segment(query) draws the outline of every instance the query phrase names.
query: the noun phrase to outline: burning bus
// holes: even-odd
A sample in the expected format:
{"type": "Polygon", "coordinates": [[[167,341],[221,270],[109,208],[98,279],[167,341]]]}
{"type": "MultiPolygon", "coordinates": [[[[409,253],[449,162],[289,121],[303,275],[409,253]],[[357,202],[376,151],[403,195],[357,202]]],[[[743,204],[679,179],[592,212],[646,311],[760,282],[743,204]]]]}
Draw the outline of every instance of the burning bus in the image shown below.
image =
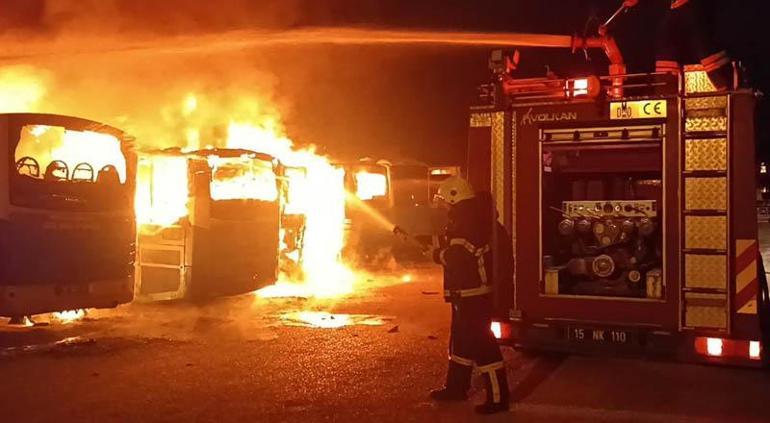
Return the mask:
{"type": "MultiPolygon", "coordinates": [[[[533,264],[516,266],[514,295],[500,299],[499,319],[492,327],[498,337],[524,348],[587,352],[638,353],[698,361],[759,365],[770,340],[770,303],[758,253],[754,163],[755,152],[754,123],[755,92],[747,88],[717,92],[704,70],[694,65],[681,74],[625,74],[618,53],[609,76],[573,78],[514,78],[504,66],[494,66],[496,81],[483,87],[479,103],[470,112],[469,176],[473,184],[494,194],[501,222],[512,232],[515,262],[533,264]]],[[[497,52],[491,64],[505,57],[497,52]]]]}
{"type": "Polygon", "coordinates": [[[3,195],[0,199],[0,306],[0,316],[19,317],[66,310],[115,307],[133,299],[133,270],[135,231],[133,204],[136,159],[132,149],[132,139],[118,129],[86,119],[48,114],[2,114],[0,118],[0,158],[0,184],[3,195]]]}
{"type": "Polygon", "coordinates": [[[139,298],[153,300],[208,297],[246,293],[273,283],[277,277],[280,252],[299,260],[303,230],[302,219],[292,219],[285,213],[289,193],[283,165],[271,155],[240,149],[208,149],[185,153],[176,149],[141,155],[138,168],[137,215],[139,221],[137,275],[137,294],[139,298]]]}

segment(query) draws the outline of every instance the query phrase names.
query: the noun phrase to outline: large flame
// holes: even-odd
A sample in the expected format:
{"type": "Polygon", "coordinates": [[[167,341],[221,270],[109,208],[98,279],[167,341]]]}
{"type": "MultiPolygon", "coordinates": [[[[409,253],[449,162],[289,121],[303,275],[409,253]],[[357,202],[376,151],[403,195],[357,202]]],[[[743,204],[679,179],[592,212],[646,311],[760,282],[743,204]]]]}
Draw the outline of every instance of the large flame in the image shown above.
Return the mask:
{"type": "Polygon", "coordinates": [[[9,113],[30,111],[38,104],[47,92],[47,78],[45,73],[36,68],[29,66],[18,65],[0,68],[0,113],[9,113]]]}
{"type": "Polygon", "coordinates": [[[362,200],[368,200],[387,195],[387,180],[386,175],[378,173],[372,173],[364,171],[360,171],[355,175],[357,187],[356,193],[358,198],[362,200]]]}
{"type": "Polygon", "coordinates": [[[135,201],[135,208],[137,224],[144,225],[170,226],[189,214],[188,205],[188,163],[186,158],[181,156],[161,155],[149,155],[140,157],[137,173],[137,179],[135,201]]]}
{"type": "Polygon", "coordinates": [[[327,297],[347,294],[353,290],[354,275],[342,262],[340,255],[344,242],[345,204],[344,171],[332,165],[328,159],[315,153],[312,149],[295,149],[291,141],[277,132],[272,120],[266,120],[264,124],[233,122],[229,125],[227,146],[266,153],[275,157],[287,166],[304,169],[304,172],[292,171],[286,172],[290,189],[287,213],[305,215],[305,229],[302,268],[304,276],[301,281],[294,280],[290,275],[283,275],[276,285],[261,290],[257,293],[263,297],[297,296],[302,297],[327,297]]]}
{"type": "MultiPolygon", "coordinates": [[[[301,217],[304,227],[300,271],[281,275],[276,285],[258,293],[262,296],[330,297],[349,293],[353,290],[354,273],[341,262],[341,252],[344,242],[345,206],[344,172],[313,149],[296,147],[283,131],[280,117],[271,101],[261,97],[254,73],[238,72],[246,91],[236,82],[224,85],[216,71],[210,74],[185,73],[187,68],[180,65],[178,74],[171,80],[161,72],[141,73],[145,78],[129,77],[124,70],[109,75],[122,79],[116,83],[104,74],[92,79],[82,75],[70,63],[60,67],[53,61],[48,65],[54,78],[47,80],[47,72],[30,67],[3,68],[0,78],[0,110],[7,112],[50,112],[102,120],[127,130],[135,135],[139,158],[135,204],[137,223],[141,226],[167,227],[178,223],[190,214],[190,198],[191,158],[183,153],[211,148],[242,149],[270,155],[288,167],[284,177],[288,182],[288,198],[284,208],[285,214],[301,217]],[[150,82],[157,90],[152,96],[144,95],[150,82]],[[178,147],[176,152],[156,152],[168,147],[178,147]]],[[[277,177],[268,164],[248,157],[217,157],[212,154],[207,157],[212,174],[210,190],[213,199],[255,199],[273,201],[279,197],[275,182],[277,177]]],[[[103,140],[104,134],[64,132],[59,147],[48,151],[50,158],[77,166],[81,161],[79,154],[97,170],[105,163],[115,164],[123,180],[126,176],[125,163],[111,163],[120,150],[104,142],[95,148],[85,145],[103,140]]],[[[53,130],[31,128],[29,137],[44,137],[53,130]]],[[[145,70],[146,61],[131,64],[145,70]]],[[[40,163],[41,173],[47,164],[40,163]]]]}
{"type": "Polygon", "coordinates": [[[279,195],[276,183],[276,177],[271,162],[261,160],[246,154],[235,158],[225,158],[217,156],[209,156],[208,162],[212,169],[212,179],[210,188],[212,200],[253,199],[267,201],[275,201],[279,195]]]}
{"type": "MultiPolygon", "coordinates": [[[[302,246],[301,273],[281,274],[277,284],[257,292],[262,297],[298,296],[303,297],[329,297],[347,294],[353,290],[354,274],[342,263],[340,255],[344,242],[345,204],[344,171],[313,150],[296,148],[291,140],[282,134],[277,117],[268,114],[236,119],[220,112],[221,121],[227,119],[226,130],[215,131],[220,139],[210,139],[211,131],[201,123],[201,115],[208,111],[202,106],[210,103],[205,96],[188,94],[181,101],[177,116],[187,123],[180,133],[186,144],[182,151],[196,150],[202,147],[214,147],[263,153],[275,158],[286,167],[285,176],[288,186],[288,194],[284,208],[285,214],[304,216],[304,234],[302,246]]],[[[135,203],[138,223],[168,226],[189,215],[188,190],[189,160],[178,152],[153,154],[140,158],[136,199],[135,203]]],[[[212,200],[256,199],[266,201],[278,201],[278,194],[273,164],[246,152],[236,157],[222,157],[213,149],[206,159],[212,173],[210,191],[212,200]]],[[[297,251],[288,257],[299,259],[297,251]]],[[[288,248],[282,241],[281,248],[288,248]]],[[[286,233],[282,228],[280,236],[286,233]]]]}
{"type": "Polygon", "coordinates": [[[16,148],[15,157],[16,162],[25,161],[23,171],[29,175],[31,171],[29,166],[36,161],[38,168],[39,177],[44,177],[47,168],[58,163],[60,168],[54,175],[59,179],[96,181],[99,176],[100,171],[111,166],[117,173],[121,182],[126,182],[126,160],[121,149],[120,141],[112,135],[97,132],[68,130],[62,127],[39,125],[27,125],[22,128],[19,142],[16,148]],[[34,160],[25,160],[28,157],[34,160]]]}

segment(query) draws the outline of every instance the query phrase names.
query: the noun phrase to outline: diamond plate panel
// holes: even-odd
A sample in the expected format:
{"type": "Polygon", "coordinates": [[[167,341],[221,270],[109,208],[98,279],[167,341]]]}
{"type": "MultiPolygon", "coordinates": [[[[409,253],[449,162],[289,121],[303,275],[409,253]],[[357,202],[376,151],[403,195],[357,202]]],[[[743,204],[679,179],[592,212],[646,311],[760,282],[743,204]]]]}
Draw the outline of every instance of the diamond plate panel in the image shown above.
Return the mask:
{"type": "Polygon", "coordinates": [[[723,171],[727,171],[727,140],[723,138],[715,139],[693,139],[685,141],[685,171],[700,171],[704,170],[723,171]]]}
{"type": "Polygon", "coordinates": [[[703,97],[689,98],[685,100],[685,108],[687,111],[702,110],[718,109],[723,110],[727,108],[728,102],[728,98],[725,96],[717,96],[715,97],[703,97]]]}
{"type": "Polygon", "coordinates": [[[726,238],[727,232],[727,220],[725,216],[685,216],[685,248],[692,249],[703,249],[726,250],[727,246],[726,238]]]}
{"type": "Polygon", "coordinates": [[[700,70],[685,71],[685,90],[686,94],[716,92],[716,88],[711,81],[705,71],[700,70]]]}
{"type": "Polygon", "coordinates": [[[685,286],[689,288],[727,289],[727,256],[723,255],[703,255],[685,254],[685,286]]]}
{"type": "Polygon", "coordinates": [[[502,220],[504,216],[505,194],[505,134],[505,116],[504,112],[498,112],[491,115],[492,137],[492,180],[494,185],[493,190],[495,197],[495,202],[499,219],[502,220]]]}
{"type": "Polygon", "coordinates": [[[726,307],[714,307],[686,306],[686,321],[685,325],[688,327],[707,328],[726,329],[727,323],[726,307]]]}
{"type": "Polygon", "coordinates": [[[704,328],[727,329],[727,301],[725,295],[703,294],[687,294],[685,301],[685,327],[704,328]]]}
{"type": "MultiPolygon", "coordinates": [[[[517,168],[516,164],[517,154],[517,127],[515,123],[511,127],[511,152],[510,157],[512,174],[510,191],[511,197],[511,233],[513,245],[512,247],[512,251],[515,257],[516,251],[516,240],[517,194],[517,174],[516,170],[517,168]]],[[[512,114],[512,122],[517,122],[517,115],[515,111],[512,114]]],[[[514,279],[515,277],[515,269],[514,271],[514,279]]]]}
{"type": "Polygon", "coordinates": [[[488,127],[492,126],[492,113],[474,113],[470,115],[470,127],[488,127]]]}
{"type": "Polygon", "coordinates": [[[727,131],[727,117],[723,116],[707,116],[705,117],[687,117],[685,123],[685,128],[686,132],[714,132],[727,131]]]}
{"type": "Polygon", "coordinates": [[[721,177],[715,178],[685,178],[685,210],[717,210],[722,211],[727,210],[727,178],[721,177]]]}

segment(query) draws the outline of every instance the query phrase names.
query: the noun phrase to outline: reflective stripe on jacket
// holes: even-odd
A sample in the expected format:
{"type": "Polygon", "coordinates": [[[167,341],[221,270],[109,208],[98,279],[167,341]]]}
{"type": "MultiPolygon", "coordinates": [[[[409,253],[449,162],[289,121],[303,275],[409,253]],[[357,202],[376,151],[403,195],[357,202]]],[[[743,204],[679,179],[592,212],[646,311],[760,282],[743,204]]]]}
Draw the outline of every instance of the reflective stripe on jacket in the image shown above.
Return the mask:
{"type": "Polygon", "coordinates": [[[434,252],[434,260],[443,266],[445,271],[444,284],[444,296],[448,299],[464,298],[489,294],[493,290],[490,282],[491,262],[491,249],[489,244],[477,247],[464,238],[451,238],[446,248],[434,252]]]}

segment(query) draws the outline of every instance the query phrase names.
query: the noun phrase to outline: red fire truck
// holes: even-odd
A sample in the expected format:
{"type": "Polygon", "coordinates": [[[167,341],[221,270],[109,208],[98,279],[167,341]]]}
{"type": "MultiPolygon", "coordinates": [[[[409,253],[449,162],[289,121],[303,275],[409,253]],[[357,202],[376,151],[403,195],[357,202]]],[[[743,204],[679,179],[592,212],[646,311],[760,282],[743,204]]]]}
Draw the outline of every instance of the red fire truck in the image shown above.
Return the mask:
{"type": "Polygon", "coordinates": [[[755,182],[755,92],[745,88],[717,93],[704,71],[688,66],[680,76],[659,74],[627,74],[616,60],[609,76],[560,79],[554,77],[515,79],[502,63],[506,56],[496,51],[491,62],[496,82],[482,87],[480,104],[470,110],[468,176],[474,186],[493,193],[500,221],[512,232],[516,264],[514,296],[501,300],[493,330],[499,339],[525,349],[656,356],[682,360],[759,366],[767,359],[768,325],[767,284],[758,254],[755,182]]]}

